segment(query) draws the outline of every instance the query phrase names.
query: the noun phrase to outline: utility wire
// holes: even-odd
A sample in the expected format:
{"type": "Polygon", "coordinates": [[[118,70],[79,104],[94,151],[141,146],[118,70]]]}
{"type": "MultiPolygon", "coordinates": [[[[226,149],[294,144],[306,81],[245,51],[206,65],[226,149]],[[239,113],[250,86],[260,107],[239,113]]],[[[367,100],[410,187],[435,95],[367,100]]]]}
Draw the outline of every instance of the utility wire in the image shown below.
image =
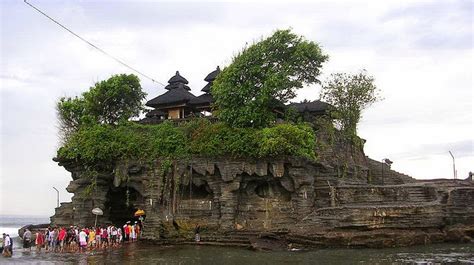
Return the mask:
{"type": "Polygon", "coordinates": [[[132,67],[121,60],[108,53],[104,50],[95,45],[77,34],[51,17],[36,7],[25,0],[24,0],[24,4],[25,3],[52,21],[56,24],[70,33],[81,40],[97,50],[107,56],[111,58],[122,65],[128,68],[155,83],[159,84],[164,87],[165,87],[165,85],[140,71],[132,67]]]}

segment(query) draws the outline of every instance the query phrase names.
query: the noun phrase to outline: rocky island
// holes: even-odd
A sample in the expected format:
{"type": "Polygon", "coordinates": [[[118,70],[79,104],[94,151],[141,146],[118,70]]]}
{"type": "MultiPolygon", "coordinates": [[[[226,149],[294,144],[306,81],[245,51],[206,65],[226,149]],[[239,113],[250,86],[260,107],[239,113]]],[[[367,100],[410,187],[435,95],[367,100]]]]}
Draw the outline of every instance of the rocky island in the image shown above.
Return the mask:
{"type": "MultiPolygon", "coordinates": [[[[152,109],[140,121],[124,122],[117,119],[116,109],[109,113],[94,105],[105,101],[93,99],[119,81],[127,84],[127,89],[140,84],[133,77],[122,75],[99,83],[81,98],[62,99],[58,105],[58,112],[63,125],[65,140],[54,161],[71,173],[72,180],[66,190],[74,195],[71,202],[62,203],[51,218],[52,225],[61,226],[71,225],[90,226],[94,224],[93,208],[101,208],[104,212],[98,223],[112,223],[120,227],[125,222],[132,219],[135,211],[142,209],[146,214],[142,239],[164,244],[194,244],[195,229],[200,228],[201,244],[213,245],[252,246],[257,248],[342,246],[347,247],[387,247],[444,242],[472,242],[474,238],[474,182],[470,180],[418,180],[391,169],[389,160],[379,162],[366,156],[363,148],[365,141],[355,134],[355,126],[342,123],[342,127],[334,126],[336,103],[319,101],[284,104],[296,86],[316,82],[321,65],[327,58],[315,43],[306,41],[286,31],[277,31],[273,36],[249,47],[236,57],[231,65],[222,71],[218,68],[204,79],[209,83],[201,90],[205,93],[197,97],[191,93],[186,79],[178,72],[170,78],[165,93],[148,101],[146,105],[152,109]],[[282,65],[289,60],[288,56],[305,55],[296,61],[302,63],[308,60],[304,69],[291,65],[274,70],[267,65],[282,65]],[[283,61],[269,56],[256,56],[252,53],[263,50],[274,51],[290,50],[283,61]],[[242,70],[247,78],[255,74],[256,83],[249,84],[238,75],[242,70]],[[278,42],[294,42],[279,49],[278,42]],[[291,52],[302,43],[303,52],[291,52]],[[250,70],[253,63],[258,66],[258,73],[250,70]],[[226,93],[229,87],[233,90],[231,98],[226,93]],[[296,71],[279,75],[290,68],[296,71]],[[265,60],[275,60],[279,62],[268,64],[265,60]],[[253,102],[264,103],[262,109],[253,102]],[[247,86],[260,89],[245,90],[247,86]],[[263,83],[258,78],[269,79],[263,83]]],[[[145,96],[137,92],[134,99],[142,100],[145,96]]],[[[127,117],[136,116],[137,112],[129,112],[127,117]]],[[[122,98],[134,95],[119,93],[122,98]]]]}

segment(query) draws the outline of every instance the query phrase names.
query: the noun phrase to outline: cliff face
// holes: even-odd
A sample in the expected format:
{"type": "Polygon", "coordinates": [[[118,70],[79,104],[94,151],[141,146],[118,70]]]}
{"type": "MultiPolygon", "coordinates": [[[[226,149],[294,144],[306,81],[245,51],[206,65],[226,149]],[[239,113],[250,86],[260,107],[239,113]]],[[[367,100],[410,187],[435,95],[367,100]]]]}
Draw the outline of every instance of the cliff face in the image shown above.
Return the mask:
{"type": "Polygon", "coordinates": [[[146,210],[143,238],[163,242],[190,242],[194,235],[194,228],[199,224],[203,243],[216,244],[247,245],[264,233],[285,242],[307,246],[335,245],[377,247],[418,244],[434,242],[472,240],[474,233],[474,183],[465,181],[453,182],[418,182],[407,176],[384,168],[383,185],[381,185],[381,163],[366,158],[362,152],[356,152],[343,160],[347,162],[342,166],[328,154],[319,163],[290,157],[255,160],[225,158],[217,159],[195,158],[175,161],[161,160],[148,162],[132,161],[122,161],[104,167],[95,178],[91,178],[83,166],[78,163],[60,161],[61,165],[71,172],[73,179],[67,189],[74,194],[71,203],[63,203],[51,220],[54,225],[93,225],[95,217],[90,210],[96,207],[104,209],[104,215],[99,217],[99,223],[111,222],[120,225],[133,218],[133,212],[139,208],[146,210]]]}

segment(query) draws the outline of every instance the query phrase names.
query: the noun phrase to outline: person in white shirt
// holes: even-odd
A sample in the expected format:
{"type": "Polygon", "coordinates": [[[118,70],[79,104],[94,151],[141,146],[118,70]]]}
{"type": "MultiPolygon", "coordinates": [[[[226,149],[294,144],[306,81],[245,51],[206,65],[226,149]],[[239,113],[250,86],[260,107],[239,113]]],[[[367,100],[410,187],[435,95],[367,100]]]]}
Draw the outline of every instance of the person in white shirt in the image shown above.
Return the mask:
{"type": "Polygon", "coordinates": [[[79,240],[80,248],[80,252],[83,252],[87,246],[87,235],[84,230],[83,228],[79,234],[79,240]]]}
{"type": "Polygon", "coordinates": [[[3,253],[2,253],[4,257],[11,257],[12,255],[12,241],[9,235],[7,234],[3,234],[5,235],[4,242],[3,241],[4,246],[3,253]]]}
{"type": "Polygon", "coordinates": [[[48,237],[48,241],[50,245],[50,251],[55,251],[56,244],[55,235],[55,230],[50,230],[49,233],[48,237]]]}

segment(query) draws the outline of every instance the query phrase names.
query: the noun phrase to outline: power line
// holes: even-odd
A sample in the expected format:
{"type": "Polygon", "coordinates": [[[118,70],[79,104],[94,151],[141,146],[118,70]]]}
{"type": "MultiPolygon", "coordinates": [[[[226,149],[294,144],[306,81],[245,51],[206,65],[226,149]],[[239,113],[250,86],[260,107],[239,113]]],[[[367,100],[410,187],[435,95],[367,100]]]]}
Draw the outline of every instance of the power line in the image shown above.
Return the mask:
{"type": "Polygon", "coordinates": [[[24,0],[24,4],[25,3],[52,21],[56,24],[70,33],[81,40],[97,50],[107,56],[111,58],[122,65],[128,68],[153,82],[161,85],[165,88],[165,85],[140,71],[132,67],[121,60],[108,53],[104,50],[95,45],[77,34],[48,15],[33,5],[24,0]]]}

